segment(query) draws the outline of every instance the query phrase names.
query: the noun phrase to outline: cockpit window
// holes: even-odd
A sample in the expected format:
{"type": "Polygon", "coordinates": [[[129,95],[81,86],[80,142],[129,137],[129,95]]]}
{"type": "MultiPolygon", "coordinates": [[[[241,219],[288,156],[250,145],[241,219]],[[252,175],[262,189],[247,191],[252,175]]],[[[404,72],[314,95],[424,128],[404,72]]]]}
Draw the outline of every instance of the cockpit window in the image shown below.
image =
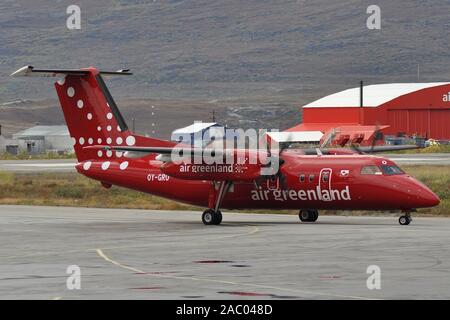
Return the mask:
{"type": "Polygon", "coordinates": [[[361,175],[381,175],[382,173],[378,166],[372,165],[370,166],[366,166],[361,169],[361,175]]]}
{"type": "Polygon", "coordinates": [[[398,166],[394,165],[382,165],[381,168],[384,174],[389,175],[393,175],[404,174],[404,173],[398,166]]]}

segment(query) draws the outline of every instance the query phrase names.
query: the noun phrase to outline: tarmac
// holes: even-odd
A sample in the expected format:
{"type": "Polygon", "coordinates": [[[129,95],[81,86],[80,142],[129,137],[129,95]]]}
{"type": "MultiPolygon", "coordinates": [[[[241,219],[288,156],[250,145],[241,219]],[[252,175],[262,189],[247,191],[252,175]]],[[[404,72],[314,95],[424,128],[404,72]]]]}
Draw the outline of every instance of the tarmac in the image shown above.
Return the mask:
{"type": "Polygon", "coordinates": [[[201,223],[201,212],[190,212],[56,207],[0,206],[0,299],[256,299],[450,299],[450,218],[415,218],[409,226],[399,226],[397,216],[381,217],[320,216],[316,223],[301,223],[296,215],[250,214],[224,212],[224,220],[221,226],[206,226],[201,223]],[[371,272],[379,268],[380,289],[375,288],[371,272]],[[73,272],[79,268],[80,278],[67,273],[68,269],[73,272]]]}

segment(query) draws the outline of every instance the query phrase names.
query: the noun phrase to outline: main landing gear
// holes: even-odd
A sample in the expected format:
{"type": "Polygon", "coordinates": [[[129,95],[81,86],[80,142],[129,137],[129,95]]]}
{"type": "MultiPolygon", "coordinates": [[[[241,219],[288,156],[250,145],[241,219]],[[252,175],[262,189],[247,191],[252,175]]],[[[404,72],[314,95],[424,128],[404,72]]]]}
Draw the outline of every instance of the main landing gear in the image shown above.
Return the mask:
{"type": "Polygon", "coordinates": [[[407,212],[406,210],[405,215],[400,216],[398,221],[399,221],[400,226],[401,225],[409,225],[412,220],[411,214],[408,210],[407,212]]]}
{"type": "Polygon", "coordinates": [[[220,210],[216,211],[212,209],[208,209],[204,211],[202,215],[202,222],[206,225],[218,225],[221,223],[222,219],[222,215],[220,210]]]}
{"type": "Polygon", "coordinates": [[[318,210],[306,209],[302,209],[299,213],[299,217],[302,222],[315,222],[318,218],[319,215],[318,210]]]}
{"type": "Polygon", "coordinates": [[[222,214],[219,208],[223,199],[228,191],[229,191],[232,185],[232,181],[222,181],[218,183],[218,189],[217,191],[214,184],[212,186],[209,197],[209,209],[205,210],[202,215],[202,222],[206,225],[219,225],[222,221],[222,214]]]}

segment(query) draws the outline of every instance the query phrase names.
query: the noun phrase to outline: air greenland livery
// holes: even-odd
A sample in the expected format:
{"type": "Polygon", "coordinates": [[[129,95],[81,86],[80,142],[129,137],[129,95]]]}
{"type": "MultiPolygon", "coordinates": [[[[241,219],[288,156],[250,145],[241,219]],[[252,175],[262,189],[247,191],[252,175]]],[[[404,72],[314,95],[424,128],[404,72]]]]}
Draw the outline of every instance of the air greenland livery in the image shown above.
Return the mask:
{"type": "Polygon", "coordinates": [[[428,187],[405,173],[392,160],[345,148],[327,149],[317,149],[314,154],[301,149],[285,149],[271,155],[278,161],[276,170],[269,174],[262,175],[261,170],[267,165],[260,162],[250,163],[248,155],[260,155],[269,151],[229,149],[221,152],[235,157],[238,153],[245,153],[244,163],[222,164],[201,162],[193,164],[188,161],[191,157],[209,151],[208,147],[196,148],[189,145],[180,148],[175,142],[141,136],[130,131],[103,80],[104,76],[121,76],[132,74],[127,70],[101,71],[93,67],[71,70],[37,69],[27,66],[15,71],[11,76],[30,76],[53,77],[56,81],[54,85],[72,138],[77,159],[76,170],[85,176],[99,181],[103,187],[120,186],[189,204],[208,208],[203,212],[202,220],[205,225],[219,225],[222,220],[221,208],[232,209],[298,209],[300,221],[313,222],[318,219],[318,209],[351,210],[397,210],[403,212],[398,222],[404,226],[411,222],[410,212],[418,208],[431,207],[439,204],[439,199],[428,187]],[[187,155],[186,161],[174,162],[171,157],[176,147],[187,155]]]}

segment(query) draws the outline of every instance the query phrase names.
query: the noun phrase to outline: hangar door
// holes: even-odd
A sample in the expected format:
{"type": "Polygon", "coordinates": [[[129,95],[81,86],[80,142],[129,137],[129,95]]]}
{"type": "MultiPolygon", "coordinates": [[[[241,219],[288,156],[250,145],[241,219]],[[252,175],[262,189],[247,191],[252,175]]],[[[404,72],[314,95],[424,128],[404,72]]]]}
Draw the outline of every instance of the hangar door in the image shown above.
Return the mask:
{"type": "Polygon", "coordinates": [[[450,139],[450,109],[445,110],[430,110],[430,125],[431,123],[430,132],[430,137],[437,139],[450,139]]]}
{"type": "Polygon", "coordinates": [[[429,114],[429,110],[408,110],[408,114],[409,116],[408,120],[409,134],[412,135],[416,135],[422,137],[430,137],[429,126],[429,117],[428,119],[429,114]]]}
{"type": "Polygon", "coordinates": [[[395,109],[393,110],[388,110],[388,120],[393,131],[397,132],[404,132],[411,136],[415,134],[424,137],[439,139],[450,139],[450,109],[439,110],[425,109],[395,109]]]}
{"type": "Polygon", "coordinates": [[[391,130],[395,132],[396,133],[404,132],[405,133],[409,133],[408,128],[408,110],[388,110],[388,124],[391,126],[391,130]]]}

